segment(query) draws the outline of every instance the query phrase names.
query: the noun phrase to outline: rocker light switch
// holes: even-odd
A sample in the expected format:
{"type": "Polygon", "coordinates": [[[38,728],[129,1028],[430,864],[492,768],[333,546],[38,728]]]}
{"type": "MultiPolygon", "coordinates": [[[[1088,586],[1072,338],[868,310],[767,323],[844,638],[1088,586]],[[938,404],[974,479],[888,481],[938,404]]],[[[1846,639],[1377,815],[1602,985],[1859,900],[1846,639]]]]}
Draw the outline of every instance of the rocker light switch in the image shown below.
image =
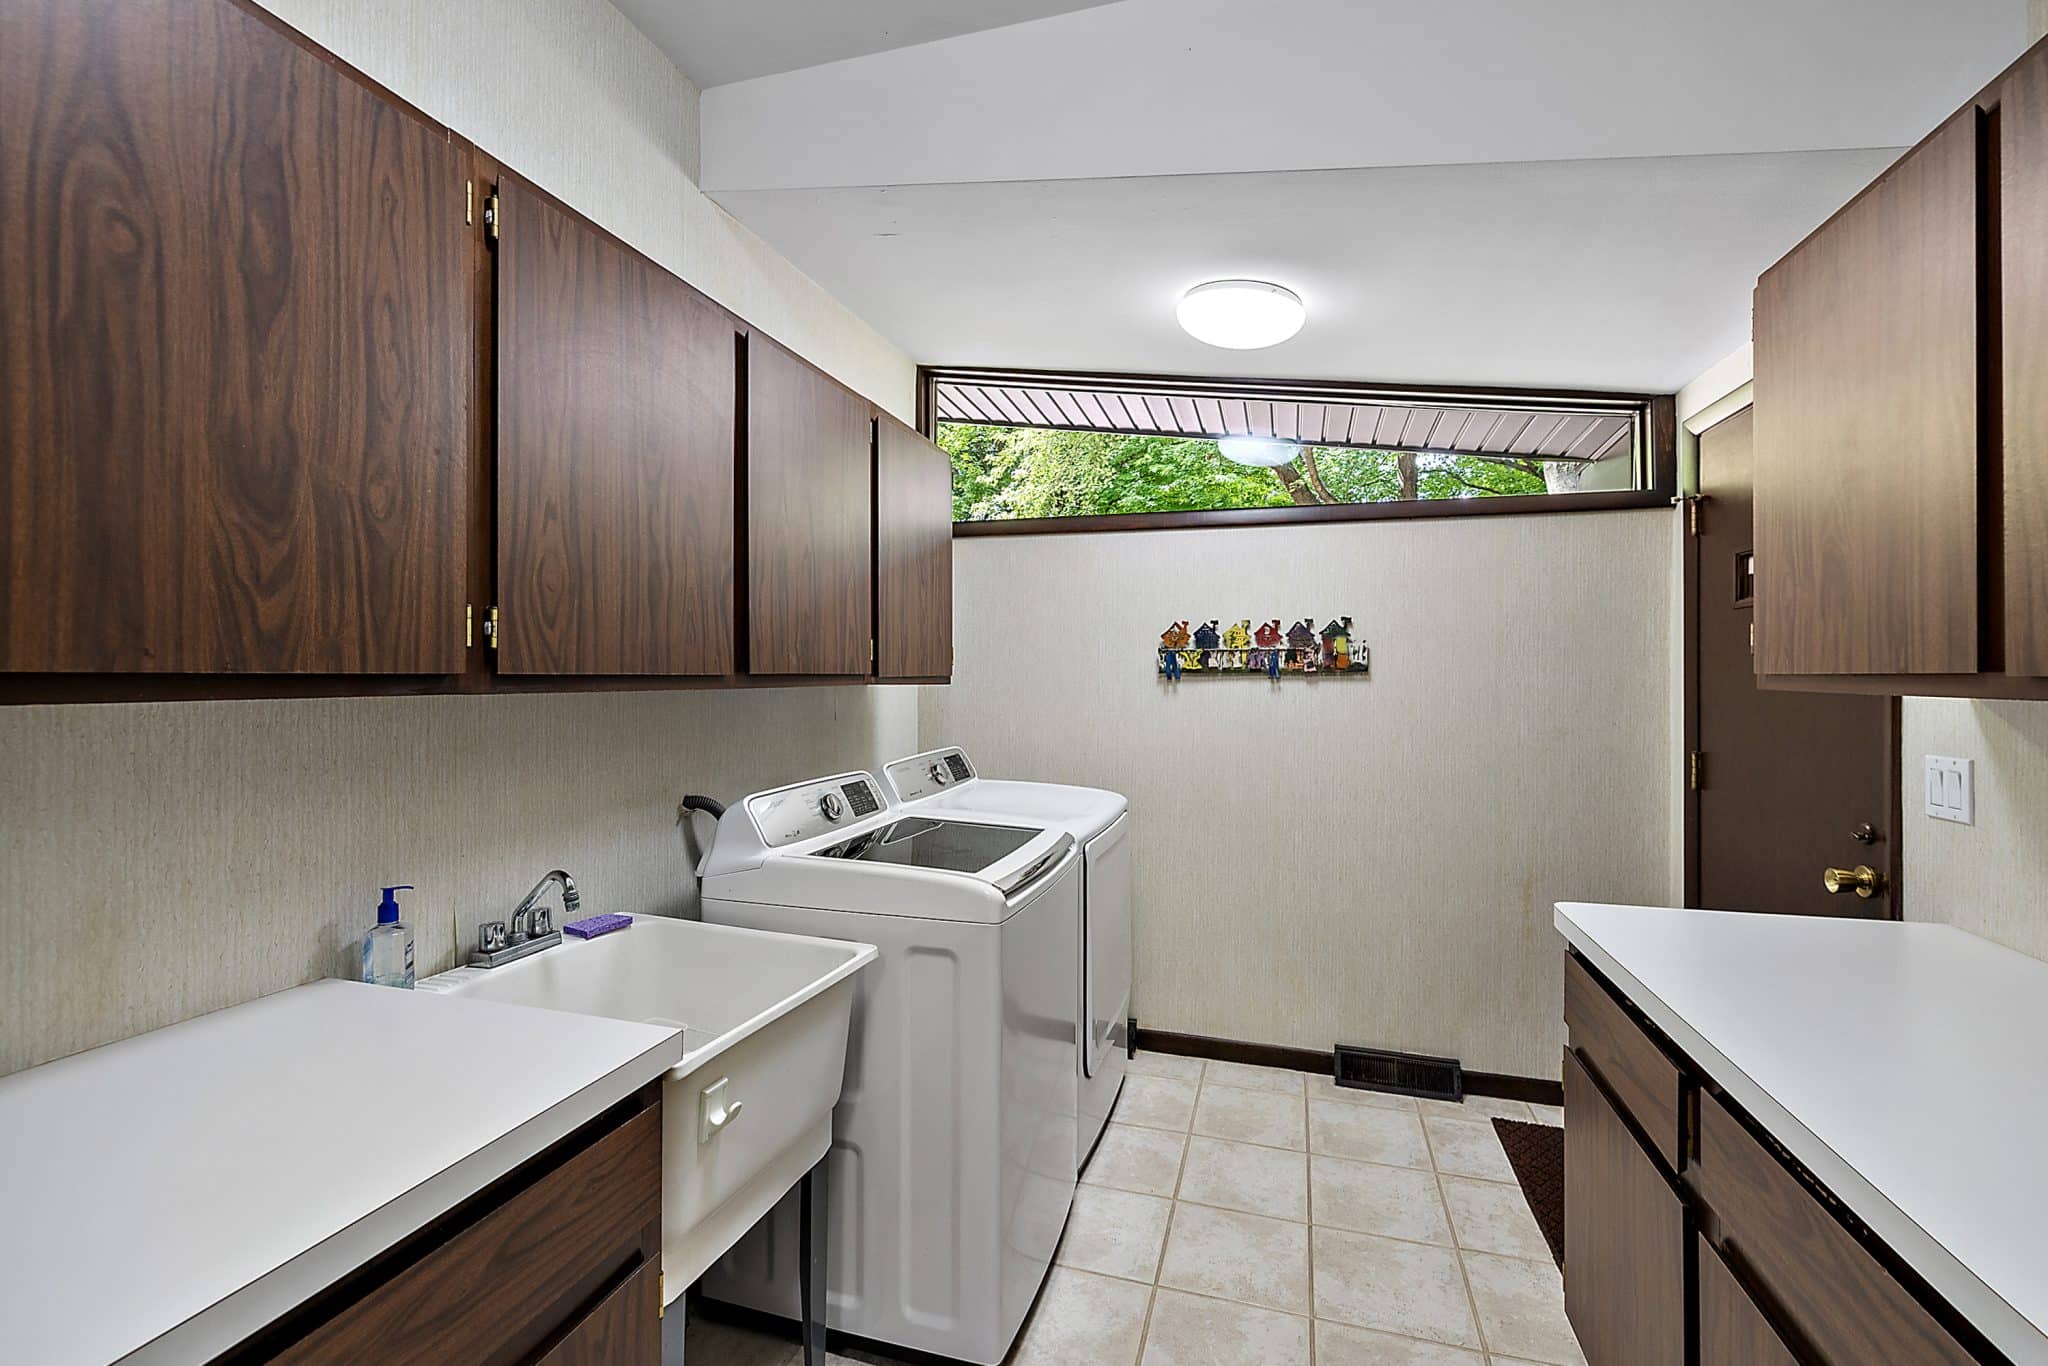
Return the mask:
{"type": "Polygon", "coordinates": [[[1974,760],[1928,755],[1925,759],[1925,812],[1932,818],[1968,825],[1974,824],[1973,778],[1974,760]]]}

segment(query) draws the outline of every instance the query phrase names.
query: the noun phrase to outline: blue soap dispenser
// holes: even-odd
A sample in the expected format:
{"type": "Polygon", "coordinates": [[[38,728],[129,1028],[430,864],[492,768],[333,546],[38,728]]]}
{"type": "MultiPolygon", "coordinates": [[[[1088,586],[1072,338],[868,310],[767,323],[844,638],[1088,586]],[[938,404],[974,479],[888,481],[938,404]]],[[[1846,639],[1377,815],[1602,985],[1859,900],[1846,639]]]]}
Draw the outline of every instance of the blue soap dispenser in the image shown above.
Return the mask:
{"type": "Polygon", "coordinates": [[[378,925],[365,936],[362,949],[363,979],[366,983],[412,989],[415,985],[414,938],[412,928],[400,920],[396,892],[415,889],[410,885],[397,885],[383,888],[383,899],[378,907],[378,925]]]}

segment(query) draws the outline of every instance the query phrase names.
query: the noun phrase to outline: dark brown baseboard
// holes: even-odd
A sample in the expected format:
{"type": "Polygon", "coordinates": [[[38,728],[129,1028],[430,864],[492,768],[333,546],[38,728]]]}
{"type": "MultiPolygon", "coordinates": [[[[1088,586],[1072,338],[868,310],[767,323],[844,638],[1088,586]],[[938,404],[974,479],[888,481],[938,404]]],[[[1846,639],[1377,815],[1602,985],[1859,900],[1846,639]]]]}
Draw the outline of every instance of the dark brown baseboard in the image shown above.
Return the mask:
{"type": "MultiPolygon", "coordinates": [[[[1330,1075],[1335,1071],[1335,1052],[1224,1039],[1140,1027],[1135,1034],[1137,1048],[1147,1051],[1330,1075]]],[[[1563,1104],[1563,1082],[1466,1070],[1463,1075],[1467,1094],[1556,1106],[1563,1104]]]]}

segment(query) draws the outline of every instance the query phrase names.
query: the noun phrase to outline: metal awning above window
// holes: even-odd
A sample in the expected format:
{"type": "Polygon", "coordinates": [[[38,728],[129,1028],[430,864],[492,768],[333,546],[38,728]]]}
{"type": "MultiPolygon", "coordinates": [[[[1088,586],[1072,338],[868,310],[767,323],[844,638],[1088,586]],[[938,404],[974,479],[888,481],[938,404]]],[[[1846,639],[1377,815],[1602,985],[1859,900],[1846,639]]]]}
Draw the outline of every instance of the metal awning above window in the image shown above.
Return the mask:
{"type": "Polygon", "coordinates": [[[1251,435],[1318,446],[1584,463],[1634,455],[1641,400],[1560,402],[1366,391],[1351,394],[1289,393],[1285,387],[1251,382],[1214,384],[1161,380],[1039,381],[1007,373],[975,375],[956,372],[933,377],[933,409],[939,421],[1209,439],[1251,435]]]}

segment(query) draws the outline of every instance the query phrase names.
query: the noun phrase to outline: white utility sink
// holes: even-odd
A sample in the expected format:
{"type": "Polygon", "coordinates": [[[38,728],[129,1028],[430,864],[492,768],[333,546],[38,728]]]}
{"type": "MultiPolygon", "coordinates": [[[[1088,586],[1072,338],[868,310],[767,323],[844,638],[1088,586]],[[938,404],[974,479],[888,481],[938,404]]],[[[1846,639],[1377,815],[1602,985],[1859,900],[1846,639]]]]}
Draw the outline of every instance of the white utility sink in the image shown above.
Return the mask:
{"type": "Polygon", "coordinates": [[[855,974],[878,956],[872,945],[653,917],[637,917],[629,928],[587,941],[574,939],[496,969],[462,967],[421,981],[419,988],[501,1002],[679,1027],[684,1031],[684,1056],[663,1081],[663,1268],[670,1301],[684,1291],[828,1151],[832,1112],[841,1095],[855,974]]]}

